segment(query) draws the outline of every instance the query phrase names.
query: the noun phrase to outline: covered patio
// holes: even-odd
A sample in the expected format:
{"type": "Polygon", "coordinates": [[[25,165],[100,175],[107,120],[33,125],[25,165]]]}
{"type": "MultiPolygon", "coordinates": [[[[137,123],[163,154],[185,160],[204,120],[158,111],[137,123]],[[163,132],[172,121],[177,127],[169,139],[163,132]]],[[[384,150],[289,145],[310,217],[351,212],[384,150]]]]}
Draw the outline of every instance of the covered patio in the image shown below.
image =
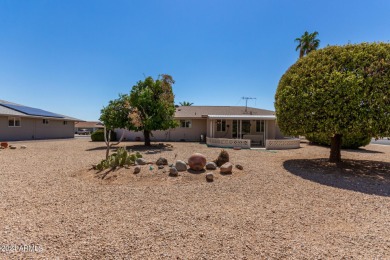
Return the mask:
{"type": "Polygon", "coordinates": [[[270,138],[275,138],[275,133],[276,127],[275,123],[276,117],[273,115],[208,115],[208,126],[207,143],[209,146],[232,147],[250,148],[251,147],[265,147],[266,140],[270,138]]]}

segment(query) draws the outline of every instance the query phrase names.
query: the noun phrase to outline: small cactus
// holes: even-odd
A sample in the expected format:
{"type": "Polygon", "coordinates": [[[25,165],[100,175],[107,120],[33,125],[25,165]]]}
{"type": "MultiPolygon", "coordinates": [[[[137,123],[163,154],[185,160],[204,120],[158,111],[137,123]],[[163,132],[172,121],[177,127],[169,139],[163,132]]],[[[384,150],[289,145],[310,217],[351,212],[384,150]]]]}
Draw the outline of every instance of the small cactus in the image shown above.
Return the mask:
{"type": "Polygon", "coordinates": [[[135,163],[136,158],[140,158],[143,156],[138,152],[134,153],[130,153],[128,152],[123,148],[119,148],[116,152],[109,156],[108,159],[102,161],[94,167],[95,169],[100,170],[100,171],[111,167],[112,168],[120,167],[129,166],[135,163]]]}

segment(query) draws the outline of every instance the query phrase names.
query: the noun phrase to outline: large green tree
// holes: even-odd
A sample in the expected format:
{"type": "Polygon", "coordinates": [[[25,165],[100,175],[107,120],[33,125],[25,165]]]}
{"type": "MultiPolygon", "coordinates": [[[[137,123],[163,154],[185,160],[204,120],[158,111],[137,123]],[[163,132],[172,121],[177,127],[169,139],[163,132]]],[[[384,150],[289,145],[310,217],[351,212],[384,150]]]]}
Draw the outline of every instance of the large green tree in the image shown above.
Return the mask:
{"type": "Polygon", "coordinates": [[[111,143],[110,136],[111,138],[111,131],[114,131],[114,129],[125,129],[129,130],[133,128],[133,125],[129,117],[132,110],[129,100],[129,96],[123,94],[117,99],[109,101],[109,104],[101,110],[100,120],[104,125],[104,137],[107,148],[106,151],[106,158],[107,160],[109,153],[110,146],[119,144],[122,140],[124,135],[124,130],[121,136],[117,143],[111,143]]]}
{"type": "Polygon", "coordinates": [[[312,51],[317,49],[319,47],[320,41],[318,38],[317,40],[318,32],[316,31],[312,33],[308,33],[306,30],[303,35],[300,37],[295,39],[296,42],[298,42],[296,49],[297,52],[299,49],[299,57],[301,58],[306,55],[312,51]]]}
{"type": "Polygon", "coordinates": [[[144,81],[140,81],[135,85],[133,87],[130,94],[130,103],[132,107],[132,111],[130,115],[131,121],[133,125],[133,129],[137,131],[143,131],[145,144],[147,146],[151,146],[150,139],[153,130],[166,130],[177,126],[177,122],[173,119],[175,111],[174,101],[174,97],[172,89],[174,82],[173,78],[170,75],[162,74],[155,80],[151,77],[147,77],[144,81]]]}
{"type": "Polygon", "coordinates": [[[327,134],[331,141],[330,162],[341,162],[341,143],[343,134],[353,133],[362,136],[382,137],[390,135],[390,43],[363,43],[354,45],[338,46],[330,46],[314,52],[300,59],[286,71],[280,80],[276,94],[276,100],[275,105],[278,124],[283,133],[290,135],[304,135],[314,133],[327,134]]]}

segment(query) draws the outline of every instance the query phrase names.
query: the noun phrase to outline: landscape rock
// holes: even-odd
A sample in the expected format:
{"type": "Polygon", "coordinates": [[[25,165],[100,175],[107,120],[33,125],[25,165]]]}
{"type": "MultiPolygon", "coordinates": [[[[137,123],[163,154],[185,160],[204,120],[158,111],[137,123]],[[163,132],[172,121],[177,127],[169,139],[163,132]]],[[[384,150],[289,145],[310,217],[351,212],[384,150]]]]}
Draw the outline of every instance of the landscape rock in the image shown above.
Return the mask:
{"type": "Polygon", "coordinates": [[[178,176],[178,171],[175,167],[171,167],[169,172],[169,176],[176,177],[178,176]]]}
{"type": "Polygon", "coordinates": [[[147,163],[147,161],[143,158],[137,158],[136,160],[136,164],[141,165],[146,165],[147,163]]]}
{"type": "Polygon", "coordinates": [[[24,145],[23,146],[22,144],[21,149],[26,149],[28,147],[24,145]]]}
{"type": "Polygon", "coordinates": [[[206,179],[208,182],[212,182],[214,179],[214,174],[211,172],[210,172],[206,174],[206,179]]]}
{"type": "Polygon", "coordinates": [[[8,147],[11,149],[16,149],[18,147],[11,145],[8,147]]]}
{"type": "Polygon", "coordinates": [[[1,142],[0,146],[3,148],[7,148],[8,147],[8,143],[6,142],[1,142]]]}
{"type": "Polygon", "coordinates": [[[164,169],[164,165],[160,165],[159,164],[158,169],[164,169]]]}
{"type": "Polygon", "coordinates": [[[206,164],[206,157],[203,155],[199,153],[194,153],[193,156],[192,154],[188,160],[189,167],[193,170],[198,171],[203,170],[206,164]]]}
{"type": "Polygon", "coordinates": [[[220,173],[224,174],[228,174],[232,173],[233,166],[232,163],[228,162],[224,163],[220,168],[220,173]]]}
{"type": "Polygon", "coordinates": [[[179,171],[186,171],[187,169],[187,165],[184,161],[180,160],[177,160],[175,164],[175,168],[179,171]]]}
{"type": "Polygon", "coordinates": [[[235,167],[240,170],[243,170],[243,166],[239,164],[236,164],[235,167]]]}
{"type": "Polygon", "coordinates": [[[156,164],[159,165],[168,165],[168,162],[166,158],[161,157],[157,160],[156,164]]]}
{"type": "Polygon", "coordinates": [[[216,163],[212,162],[207,162],[206,165],[206,169],[209,170],[215,170],[217,167],[216,163]]]}
{"type": "Polygon", "coordinates": [[[139,166],[135,166],[134,168],[134,172],[132,173],[137,174],[141,171],[141,167],[139,166]]]}

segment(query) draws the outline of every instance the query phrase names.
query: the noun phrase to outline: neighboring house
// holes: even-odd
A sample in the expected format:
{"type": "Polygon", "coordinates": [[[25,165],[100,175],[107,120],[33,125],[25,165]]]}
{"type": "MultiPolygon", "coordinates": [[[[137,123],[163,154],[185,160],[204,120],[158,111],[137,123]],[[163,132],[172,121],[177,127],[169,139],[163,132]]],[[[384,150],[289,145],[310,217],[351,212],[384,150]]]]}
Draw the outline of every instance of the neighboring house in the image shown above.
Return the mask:
{"type": "Polygon", "coordinates": [[[81,120],[66,116],[35,108],[25,106],[2,100],[0,100],[0,141],[11,141],[22,140],[43,139],[72,138],[74,137],[74,125],[76,121],[81,121],[81,120]]]}
{"type": "Polygon", "coordinates": [[[89,134],[96,131],[96,130],[103,129],[104,129],[104,125],[100,122],[96,121],[86,121],[84,122],[76,122],[75,127],[75,133],[79,134],[83,134],[87,133],[89,134]]]}
{"type": "MultiPolygon", "coordinates": [[[[151,139],[155,141],[205,141],[212,146],[222,146],[231,147],[238,146],[247,147],[254,146],[265,147],[266,140],[275,139],[284,139],[276,122],[275,111],[239,106],[181,106],[176,108],[175,118],[179,123],[179,127],[165,131],[154,131],[151,139]],[[250,142],[245,141],[250,139],[250,142]]],[[[143,140],[143,132],[126,131],[124,137],[128,140],[143,140]]],[[[119,137],[123,130],[117,130],[119,137]]]]}

